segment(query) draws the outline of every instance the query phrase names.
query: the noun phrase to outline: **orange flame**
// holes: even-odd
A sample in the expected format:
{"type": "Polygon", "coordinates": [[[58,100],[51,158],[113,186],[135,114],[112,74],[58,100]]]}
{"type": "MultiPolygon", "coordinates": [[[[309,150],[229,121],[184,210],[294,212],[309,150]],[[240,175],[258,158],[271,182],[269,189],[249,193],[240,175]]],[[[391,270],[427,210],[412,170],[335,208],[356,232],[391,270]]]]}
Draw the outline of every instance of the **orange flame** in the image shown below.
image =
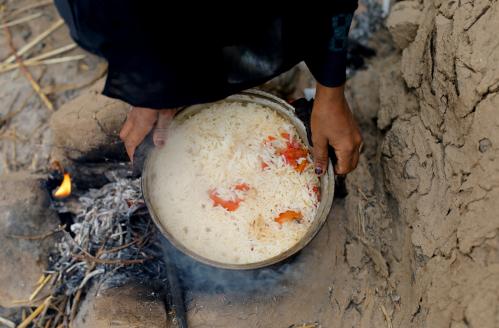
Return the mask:
{"type": "Polygon", "coordinates": [[[68,173],[64,173],[64,177],[62,182],[60,186],[57,188],[53,194],[56,198],[60,199],[68,197],[71,193],[71,179],[69,174],[68,173]]]}

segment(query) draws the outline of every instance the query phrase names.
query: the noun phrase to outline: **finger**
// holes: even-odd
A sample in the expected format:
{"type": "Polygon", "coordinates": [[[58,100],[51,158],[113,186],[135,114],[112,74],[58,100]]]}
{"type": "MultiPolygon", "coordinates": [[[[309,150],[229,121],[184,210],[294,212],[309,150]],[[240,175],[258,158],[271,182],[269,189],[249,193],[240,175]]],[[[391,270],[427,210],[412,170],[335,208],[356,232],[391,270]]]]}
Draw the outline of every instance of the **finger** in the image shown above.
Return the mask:
{"type": "Polygon", "coordinates": [[[124,141],[124,140],[128,134],[129,134],[132,129],[133,125],[132,120],[128,115],[127,118],[124,124],[123,125],[121,130],[119,134],[120,139],[124,141]]]}
{"type": "Polygon", "coordinates": [[[327,169],[328,163],[328,141],[326,137],[317,137],[313,142],[313,152],[314,158],[315,172],[317,175],[321,175],[325,173],[327,169]]]}
{"type": "Polygon", "coordinates": [[[352,171],[354,167],[352,166],[353,162],[354,155],[355,151],[341,151],[335,150],[336,158],[337,156],[337,161],[334,167],[335,173],[338,175],[343,175],[348,173],[352,171]]]}
{"type": "Polygon", "coordinates": [[[159,114],[157,123],[153,133],[153,141],[155,146],[162,146],[165,144],[167,136],[168,128],[176,111],[172,110],[161,110],[159,114]]]}
{"type": "Polygon", "coordinates": [[[125,147],[128,155],[131,161],[133,161],[133,157],[135,150],[140,144],[152,129],[152,125],[150,126],[144,126],[146,125],[139,126],[135,125],[130,131],[124,140],[125,147]]]}

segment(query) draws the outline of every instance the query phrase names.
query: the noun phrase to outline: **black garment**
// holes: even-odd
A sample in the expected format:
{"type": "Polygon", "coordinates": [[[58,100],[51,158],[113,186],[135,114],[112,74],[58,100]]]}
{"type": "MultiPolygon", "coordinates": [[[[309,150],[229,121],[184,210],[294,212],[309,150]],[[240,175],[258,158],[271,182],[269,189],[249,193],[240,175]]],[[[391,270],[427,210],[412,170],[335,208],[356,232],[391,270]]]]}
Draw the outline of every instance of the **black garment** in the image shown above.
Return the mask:
{"type": "Polygon", "coordinates": [[[83,48],[107,59],[109,66],[108,76],[103,93],[108,96],[118,98],[136,106],[155,108],[170,108],[217,100],[244,89],[259,85],[289,69],[300,61],[304,60],[314,76],[321,84],[328,86],[338,86],[344,83],[345,77],[347,37],[357,0],[332,0],[333,4],[323,5],[317,10],[300,13],[274,15],[257,12],[240,14],[241,9],[215,14],[204,14],[194,13],[188,8],[170,7],[162,1],[112,0],[55,0],[56,5],[69,27],[73,38],[83,48]]]}

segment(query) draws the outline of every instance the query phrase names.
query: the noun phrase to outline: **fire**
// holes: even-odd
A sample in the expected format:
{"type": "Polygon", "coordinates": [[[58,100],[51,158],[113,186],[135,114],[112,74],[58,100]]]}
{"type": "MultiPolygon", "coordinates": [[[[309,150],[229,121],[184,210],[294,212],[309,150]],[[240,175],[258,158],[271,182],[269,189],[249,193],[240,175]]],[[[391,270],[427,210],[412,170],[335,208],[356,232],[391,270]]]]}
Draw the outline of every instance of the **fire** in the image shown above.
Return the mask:
{"type": "Polygon", "coordinates": [[[64,177],[62,182],[60,186],[55,190],[53,194],[55,198],[61,199],[67,197],[71,194],[71,179],[69,173],[64,173],[64,177]]]}

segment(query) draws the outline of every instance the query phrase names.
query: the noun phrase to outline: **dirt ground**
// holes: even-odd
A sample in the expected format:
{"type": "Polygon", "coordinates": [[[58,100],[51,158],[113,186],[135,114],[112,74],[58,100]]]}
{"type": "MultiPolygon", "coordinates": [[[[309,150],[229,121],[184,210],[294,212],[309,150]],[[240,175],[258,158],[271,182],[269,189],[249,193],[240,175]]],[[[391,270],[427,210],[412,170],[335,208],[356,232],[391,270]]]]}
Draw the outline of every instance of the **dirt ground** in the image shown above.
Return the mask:
{"type": "MultiPolygon", "coordinates": [[[[48,126],[48,121],[53,112],[47,108],[34,91],[27,79],[17,70],[0,73],[0,174],[19,170],[42,171],[47,169],[51,148],[51,132],[48,126]]],[[[106,65],[103,61],[78,48],[54,57],[64,57],[85,54],[85,59],[50,65],[36,66],[29,67],[29,71],[57,110],[62,104],[75,97],[105,73],[106,65]]],[[[29,0],[19,1],[8,1],[3,4],[6,15],[5,21],[9,22],[38,13],[42,15],[27,22],[10,27],[14,45],[18,49],[31,40],[52,26],[60,18],[54,6],[46,2],[29,0]],[[40,7],[23,11],[11,18],[8,16],[17,8],[21,9],[38,3],[46,4],[40,7]]],[[[29,58],[73,43],[66,27],[62,26],[34,46],[26,55],[29,58]]],[[[1,28],[0,37],[0,56],[2,60],[12,54],[6,35],[5,28],[1,28]]]]}
{"type": "MultiPolygon", "coordinates": [[[[223,295],[195,292],[190,294],[188,305],[188,320],[191,327],[344,327],[499,327],[499,131],[499,38],[499,3],[495,0],[421,0],[397,2],[387,23],[389,32],[380,32],[373,42],[379,55],[369,62],[367,69],[356,73],[347,85],[351,106],[361,126],[365,144],[359,167],[347,179],[349,194],[345,200],[337,200],[325,227],[313,241],[294,261],[283,288],[257,296],[223,295]],[[398,48],[391,48],[392,38],[398,48]]],[[[50,159],[52,135],[47,123],[53,112],[46,108],[19,70],[0,74],[0,119],[0,145],[0,174],[25,169],[38,172],[46,169],[50,159]]],[[[31,67],[30,71],[57,108],[83,91],[104,73],[104,62],[87,53],[83,60],[41,67],[31,67]]],[[[42,16],[11,28],[15,46],[20,47],[54,23],[58,17],[52,5],[46,5],[42,16]]],[[[31,56],[71,43],[66,27],[61,27],[33,49],[31,56]]],[[[5,58],[11,53],[4,33],[0,34],[0,58],[5,58]]],[[[20,8],[33,1],[7,1],[4,6],[20,8]]],[[[82,50],[76,49],[66,55],[85,54],[82,50]]]]}

